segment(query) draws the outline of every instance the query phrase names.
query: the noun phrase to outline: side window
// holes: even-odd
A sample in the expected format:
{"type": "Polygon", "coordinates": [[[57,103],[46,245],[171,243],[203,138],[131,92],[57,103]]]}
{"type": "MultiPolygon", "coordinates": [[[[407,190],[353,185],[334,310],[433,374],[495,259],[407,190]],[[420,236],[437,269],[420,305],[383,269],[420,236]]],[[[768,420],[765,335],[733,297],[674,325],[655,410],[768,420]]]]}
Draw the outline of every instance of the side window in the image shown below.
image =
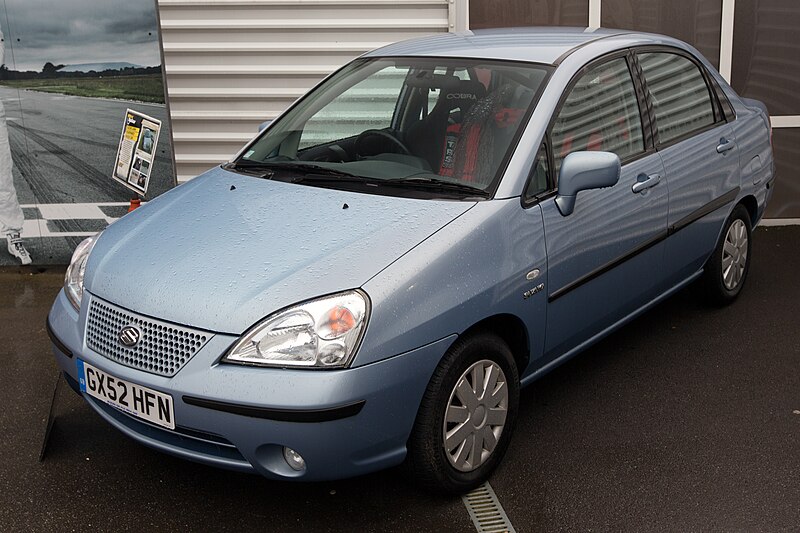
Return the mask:
{"type": "Polygon", "coordinates": [[[654,106],[656,118],[659,142],[666,143],[713,124],[715,120],[713,103],[709,89],[699,67],[691,60],[681,55],[663,52],[639,53],[639,60],[654,106]]]}
{"type": "Polygon", "coordinates": [[[564,158],[572,151],[599,150],[612,152],[624,159],[644,151],[641,117],[633,81],[625,58],[619,58],[596,66],[581,76],[571,90],[558,114],[551,132],[551,138],[556,176],[564,158]]]}
{"type": "Polygon", "coordinates": [[[545,192],[548,188],[548,163],[546,146],[544,143],[540,146],[529,183],[523,198],[529,199],[538,194],[545,192]]]}
{"type": "Polygon", "coordinates": [[[390,126],[400,92],[408,70],[388,67],[348,89],[308,120],[300,138],[299,149],[302,149],[355,136],[368,129],[382,129],[390,126]],[[369,115],[365,115],[363,109],[370,109],[369,115]]]}

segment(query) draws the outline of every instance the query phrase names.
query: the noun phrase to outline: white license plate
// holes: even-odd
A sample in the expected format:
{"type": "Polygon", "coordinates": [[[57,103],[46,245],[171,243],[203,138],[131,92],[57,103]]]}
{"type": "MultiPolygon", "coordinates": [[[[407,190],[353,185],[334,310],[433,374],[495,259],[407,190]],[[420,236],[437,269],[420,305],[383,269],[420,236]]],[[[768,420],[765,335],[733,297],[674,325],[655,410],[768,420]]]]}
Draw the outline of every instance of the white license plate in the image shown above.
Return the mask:
{"type": "Polygon", "coordinates": [[[171,396],[113,376],[77,358],[77,365],[80,390],[96,398],[121,411],[163,427],[175,430],[173,400],[171,396]]]}

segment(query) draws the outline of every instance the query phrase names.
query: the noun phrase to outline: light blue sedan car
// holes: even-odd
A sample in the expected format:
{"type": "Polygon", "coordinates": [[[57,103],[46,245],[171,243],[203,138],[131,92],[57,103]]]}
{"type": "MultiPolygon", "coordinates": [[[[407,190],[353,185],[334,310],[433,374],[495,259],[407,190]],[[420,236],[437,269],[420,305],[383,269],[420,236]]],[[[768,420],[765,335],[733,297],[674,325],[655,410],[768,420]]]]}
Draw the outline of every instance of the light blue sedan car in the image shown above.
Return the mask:
{"type": "Polygon", "coordinates": [[[105,420],[140,443],[191,460],[277,479],[323,480],[357,475],[401,464],[423,485],[450,492],[467,491],[487,479],[507,450],[517,415],[520,389],[693,281],[717,304],[733,302],[745,283],[751,256],[751,233],[772,193],[774,173],[768,113],[761,103],[740,97],[695,49],[675,39],[643,33],[552,28],[449,34],[399,43],[365,54],[330,76],[279,117],[232,159],[132,212],[78,247],[48,319],[56,360],[66,379],[105,420]]]}

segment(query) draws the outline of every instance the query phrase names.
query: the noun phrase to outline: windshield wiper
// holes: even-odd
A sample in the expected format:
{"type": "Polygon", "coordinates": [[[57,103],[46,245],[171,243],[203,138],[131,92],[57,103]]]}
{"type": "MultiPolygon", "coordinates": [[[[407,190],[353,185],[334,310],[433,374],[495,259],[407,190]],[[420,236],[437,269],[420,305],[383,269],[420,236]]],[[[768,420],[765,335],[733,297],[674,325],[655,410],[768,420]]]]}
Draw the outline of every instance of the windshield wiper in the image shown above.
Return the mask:
{"type": "Polygon", "coordinates": [[[386,182],[385,180],[355,175],[342,172],[331,171],[330,173],[324,173],[313,170],[308,173],[291,180],[292,183],[314,184],[325,185],[348,184],[362,184],[372,186],[376,186],[386,182]]]}
{"type": "Polygon", "coordinates": [[[426,190],[433,190],[438,192],[457,193],[469,196],[489,197],[490,193],[478,187],[470,185],[443,180],[435,177],[424,177],[420,176],[385,179],[355,175],[344,171],[310,163],[304,163],[292,161],[256,161],[241,159],[237,162],[226,164],[223,168],[251,173],[260,172],[260,177],[274,180],[276,172],[289,172],[288,181],[295,183],[317,184],[324,185],[349,184],[363,184],[371,186],[410,187],[426,190]]]}
{"type": "Polygon", "coordinates": [[[226,165],[225,168],[233,170],[240,170],[248,172],[257,171],[269,171],[269,175],[264,177],[272,178],[276,172],[286,171],[302,173],[304,176],[299,179],[294,181],[304,181],[306,174],[321,175],[339,178],[355,178],[360,180],[360,177],[346,172],[310,163],[302,163],[291,161],[256,161],[240,159],[239,161],[226,165]]]}
{"type": "Polygon", "coordinates": [[[452,182],[432,177],[411,177],[409,178],[398,178],[386,180],[387,183],[393,185],[405,185],[427,189],[431,189],[449,192],[457,192],[471,195],[475,195],[486,198],[490,196],[490,193],[478,187],[461,183],[452,182]]]}
{"type": "Polygon", "coordinates": [[[240,161],[231,163],[231,162],[222,164],[221,168],[254,176],[269,179],[271,179],[274,173],[273,167],[271,165],[260,162],[241,160],[240,161]]]}

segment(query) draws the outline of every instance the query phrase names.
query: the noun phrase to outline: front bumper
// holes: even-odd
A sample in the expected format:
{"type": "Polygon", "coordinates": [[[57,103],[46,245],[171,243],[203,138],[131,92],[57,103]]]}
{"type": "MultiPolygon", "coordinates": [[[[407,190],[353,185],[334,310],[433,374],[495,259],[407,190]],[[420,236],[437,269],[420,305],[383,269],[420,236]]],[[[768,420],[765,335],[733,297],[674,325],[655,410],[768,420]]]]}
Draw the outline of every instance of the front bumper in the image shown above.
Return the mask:
{"type": "Polygon", "coordinates": [[[77,384],[77,357],[115,376],[172,395],[177,427],[175,431],[160,428],[123,413],[84,393],[84,398],[104,419],[135,440],[162,451],[191,460],[234,470],[260,473],[267,477],[284,479],[323,480],[355,476],[399,464],[405,457],[407,442],[423,393],[434,370],[455,335],[403,354],[371,364],[342,370],[296,370],[250,367],[218,363],[221,357],[238,337],[217,334],[173,377],[159,376],[119,364],[89,349],[85,341],[86,312],[91,295],[85,294],[81,312],[76,313],[62,291],[58,296],[48,317],[56,361],[74,388],[77,384]],[[290,468],[283,458],[283,446],[293,448],[305,458],[306,468],[299,472],[290,468]]]}

